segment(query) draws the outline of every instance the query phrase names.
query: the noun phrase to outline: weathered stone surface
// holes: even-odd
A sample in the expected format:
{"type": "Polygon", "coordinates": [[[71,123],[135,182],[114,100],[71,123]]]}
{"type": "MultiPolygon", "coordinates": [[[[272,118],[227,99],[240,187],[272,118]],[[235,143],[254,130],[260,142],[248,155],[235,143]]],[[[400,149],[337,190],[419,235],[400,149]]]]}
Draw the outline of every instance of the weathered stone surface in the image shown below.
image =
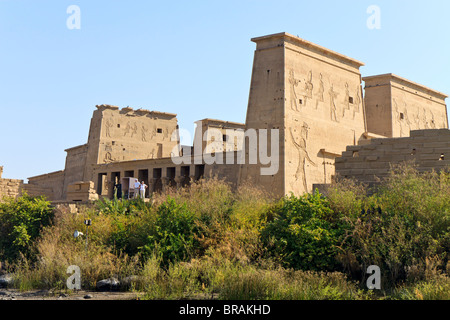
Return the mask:
{"type": "Polygon", "coordinates": [[[0,288],[6,288],[11,285],[13,284],[14,280],[14,274],[3,274],[5,275],[0,275],[0,288]]]}
{"type": "Polygon", "coordinates": [[[120,282],[117,278],[113,277],[109,278],[98,281],[96,285],[96,289],[99,291],[112,291],[119,290],[120,288],[120,282]]]}

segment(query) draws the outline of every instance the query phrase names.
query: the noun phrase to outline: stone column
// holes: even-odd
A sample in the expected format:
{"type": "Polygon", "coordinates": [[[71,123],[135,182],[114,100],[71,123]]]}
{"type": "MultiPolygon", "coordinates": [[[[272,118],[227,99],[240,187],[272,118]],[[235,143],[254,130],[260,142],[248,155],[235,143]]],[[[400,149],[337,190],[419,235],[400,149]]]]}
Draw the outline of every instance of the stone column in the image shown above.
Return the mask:
{"type": "Polygon", "coordinates": [[[166,191],[168,186],[169,186],[170,179],[167,177],[163,177],[161,178],[162,184],[162,190],[165,191],[166,191]]]}
{"type": "Polygon", "coordinates": [[[180,176],[176,176],[178,177],[175,177],[176,186],[179,190],[182,186],[182,182],[184,181],[184,177],[180,176]]]}
{"type": "Polygon", "coordinates": [[[153,194],[151,193],[155,192],[156,186],[156,184],[158,180],[157,178],[153,178],[149,179],[149,194],[153,194]]]}

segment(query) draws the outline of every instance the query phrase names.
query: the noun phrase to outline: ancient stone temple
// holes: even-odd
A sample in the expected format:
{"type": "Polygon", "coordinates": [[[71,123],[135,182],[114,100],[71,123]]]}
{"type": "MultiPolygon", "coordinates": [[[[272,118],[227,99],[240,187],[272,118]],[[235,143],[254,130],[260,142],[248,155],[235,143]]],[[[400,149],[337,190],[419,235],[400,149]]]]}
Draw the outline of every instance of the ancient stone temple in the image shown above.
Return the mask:
{"type": "Polygon", "coordinates": [[[445,94],[392,74],[362,77],[360,70],[364,63],[286,33],[280,33],[251,39],[256,45],[245,124],[207,118],[198,121],[192,146],[184,146],[180,144],[177,116],[173,113],[107,105],[97,105],[92,116],[87,144],[67,149],[66,164],[64,170],[29,178],[28,185],[20,180],[2,179],[0,170],[0,195],[18,196],[24,190],[37,194],[46,195],[51,201],[88,201],[119,194],[130,197],[135,178],[149,186],[146,195],[172,187],[186,186],[193,181],[214,176],[226,180],[234,187],[248,180],[263,187],[276,196],[283,196],[292,192],[297,195],[313,190],[314,185],[330,183],[336,173],[368,180],[377,174],[383,175],[391,164],[410,159],[412,153],[418,154],[415,159],[424,170],[449,166],[450,140],[445,94]]]}

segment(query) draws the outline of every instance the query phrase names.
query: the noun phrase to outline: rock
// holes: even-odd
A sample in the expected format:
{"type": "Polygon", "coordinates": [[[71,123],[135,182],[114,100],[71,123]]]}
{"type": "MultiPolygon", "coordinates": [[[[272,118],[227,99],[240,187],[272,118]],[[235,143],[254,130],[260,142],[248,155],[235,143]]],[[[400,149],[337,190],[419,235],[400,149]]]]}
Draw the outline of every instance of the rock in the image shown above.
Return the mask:
{"type": "Polygon", "coordinates": [[[92,295],[88,294],[83,297],[85,299],[91,299],[94,297],[92,295]]]}
{"type": "Polygon", "coordinates": [[[123,279],[122,278],[121,284],[123,287],[128,288],[133,284],[140,283],[138,282],[142,281],[142,277],[141,277],[134,275],[130,275],[132,276],[128,276],[123,279]]]}
{"type": "Polygon", "coordinates": [[[119,289],[120,285],[120,283],[118,279],[113,277],[112,278],[104,279],[97,282],[96,287],[98,291],[114,291],[119,289]]]}
{"type": "Polygon", "coordinates": [[[6,288],[14,282],[14,275],[12,274],[5,274],[0,276],[0,288],[6,288]]]}

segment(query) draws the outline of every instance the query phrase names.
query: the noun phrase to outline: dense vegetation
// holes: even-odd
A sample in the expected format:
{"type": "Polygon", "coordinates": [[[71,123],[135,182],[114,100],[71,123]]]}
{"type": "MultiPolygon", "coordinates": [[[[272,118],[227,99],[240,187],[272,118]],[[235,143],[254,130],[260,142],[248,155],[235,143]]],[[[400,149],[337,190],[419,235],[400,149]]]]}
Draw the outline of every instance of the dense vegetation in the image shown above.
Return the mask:
{"type": "Polygon", "coordinates": [[[232,299],[450,299],[449,260],[450,236],[450,174],[446,172],[432,172],[420,174],[409,164],[392,169],[391,176],[373,191],[351,180],[339,180],[330,187],[326,197],[317,192],[299,197],[291,196],[276,200],[252,185],[241,186],[235,193],[226,183],[213,179],[201,181],[181,190],[170,190],[153,198],[151,202],[112,200],[99,201],[78,215],[54,209],[43,199],[24,196],[17,200],[7,199],[0,205],[0,258],[17,277],[15,285],[24,290],[32,288],[52,288],[65,289],[66,270],[69,265],[78,265],[82,271],[82,287],[93,289],[98,280],[113,276],[123,279],[131,275],[137,275],[131,289],[145,292],[148,299],[212,298],[232,299]],[[382,275],[382,290],[369,291],[366,287],[366,270],[369,265],[379,265],[382,275]],[[83,222],[86,218],[92,219],[86,251],[85,238],[73,238],[73,231],[85,229],[83,222]]]}

